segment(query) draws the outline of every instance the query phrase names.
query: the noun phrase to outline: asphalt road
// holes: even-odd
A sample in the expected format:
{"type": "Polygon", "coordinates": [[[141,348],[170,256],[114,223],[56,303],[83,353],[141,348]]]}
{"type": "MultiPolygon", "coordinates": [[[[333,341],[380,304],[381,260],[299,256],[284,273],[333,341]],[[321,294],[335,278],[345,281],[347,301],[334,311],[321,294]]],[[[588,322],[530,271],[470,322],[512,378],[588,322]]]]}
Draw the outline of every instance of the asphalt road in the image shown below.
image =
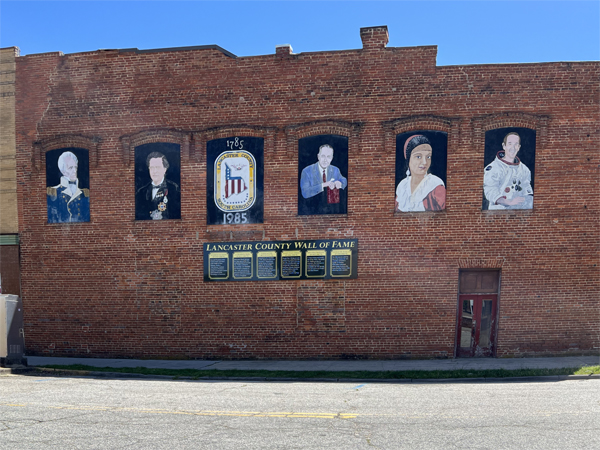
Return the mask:
{"type": "Polygon", "coordinates": [[[525,383],[415,383],[411,384],[290,382],[177,381],[75,378],[44,378],[29,376],[0,376],[0,449],[7,449],[387,449],[569,449],[600,448],[600,380],[525,383]]]}

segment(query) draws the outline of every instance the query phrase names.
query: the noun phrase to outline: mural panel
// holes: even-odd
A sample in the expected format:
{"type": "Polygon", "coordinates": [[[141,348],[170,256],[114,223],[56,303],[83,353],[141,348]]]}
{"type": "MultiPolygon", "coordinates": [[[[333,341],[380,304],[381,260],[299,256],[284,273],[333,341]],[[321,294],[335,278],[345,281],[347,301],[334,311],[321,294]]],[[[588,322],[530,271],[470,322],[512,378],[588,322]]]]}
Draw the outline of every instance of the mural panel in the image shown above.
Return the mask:
{"type": "Polygon", "coordinates": [[[235,136],[207,141],[207,225],[233,225],[255,223],[263,223],[263,218],[264,138],[241,136],[235,136]]]}
{"type": "Polygon", "coordinates": [[[47,214],[48,223],[90,222],[89,166],[89,153],[87,149],[77,148],[63,148],[50,151],[46,153],[47,214]]]}
{"type": "Polygon", "coordinates": [[[156,220],[181,219],[180,172],[180,145],[171,143],[150,143],[135,147],[135,220],[156,220]]]}
{"type": "Polygon", "coordinates": [[[534,178],[536,131],[526,128],[511,127],[487,131],[485,135],[484,167],[484,186],[482,210],[533,209],[533,194],[534,178]]]}
{"type": "Polygon", "coordinates": [[[445,210],[446,195],[447,145],[447,133],[439,131],[431,131],[423,130],[403,133],[396,136],[396,187],[395,210],[399,212],[440,211],[445,210]]]}
{"type": "Polygon", "coordinates": [[[347,214],[348,170],[348,138],[340,135],[318,135],[300,139],[298,144],[299,152],[299,177],[298,200],[298,215],[335,214],[347,214]]]}

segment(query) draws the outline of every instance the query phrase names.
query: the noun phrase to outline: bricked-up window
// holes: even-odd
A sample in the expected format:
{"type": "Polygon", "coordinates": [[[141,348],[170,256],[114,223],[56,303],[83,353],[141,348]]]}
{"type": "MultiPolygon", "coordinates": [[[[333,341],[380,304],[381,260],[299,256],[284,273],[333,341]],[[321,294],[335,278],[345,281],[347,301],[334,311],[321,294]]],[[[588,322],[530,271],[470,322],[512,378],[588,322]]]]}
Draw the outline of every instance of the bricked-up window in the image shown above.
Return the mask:
{"type": "Polygon", "coordinates": [[[528,128],[511,127],[489,130],[485,134],[484,169],[484,188],[482,204],[482,210],[500,210],[533,209],[536,139],[536,131],[528,128]]]}
{"type": "Polygon", "coordinates": [[[297,326],[299,330],[310,332],[344,332],[346,328],[345,295],[345,287],[344,282],[325,282],[315,282],[309,285],[305,284],[298,287],[297,308],[297,326]]]}
{"type": "Polygon", "coordinates": [[[348,137],[330,134],[305,137],[299,140],[298,145],[299,154],[298,211],[298,215],[337,214],[346,214],[349,185],[348,178],[348,137]]]}
{"type": "Polygon", "coordinates": [[[70,147],[52,150],[46,153],[47,214],[48,223],[59,223],[90,222],[89,153],[87,149],[70,147]]]}
{"type": "Polygon", "coordinates": [[[150,143],[135,147],[135,220],[152,220],[181,219],[180,167],[180,145],[171,143],[150,143]]]}
{"type": "Polygon", "coordinates": [[[440,211],[445,210],[446,188],[447,152],[448,137],[446,132],[425,130],[417,130],[396,135],[396,170],[395,211],[400,212],[440,211]]]}

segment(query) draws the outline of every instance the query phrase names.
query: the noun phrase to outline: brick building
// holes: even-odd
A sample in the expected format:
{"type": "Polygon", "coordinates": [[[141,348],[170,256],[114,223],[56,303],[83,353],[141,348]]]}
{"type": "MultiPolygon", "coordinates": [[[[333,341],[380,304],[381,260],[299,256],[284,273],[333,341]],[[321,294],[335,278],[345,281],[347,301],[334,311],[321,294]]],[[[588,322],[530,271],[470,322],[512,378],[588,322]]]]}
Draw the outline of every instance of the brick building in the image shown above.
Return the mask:
{"type": "Polygon", "coordinates": [[[17,204],[15,126],[15,59],[19,54],[18,49],[14,47],[0,49],[0,121],[1,125],[0,130],[0,284],[2,293],[7,294],[20,295],[18,221],[17,204]]]}
{"type": "MultiPolygon", "coordinates": [[[[469,356],[508,356],[597,353],[600,345],[598,254],[598,179],[600,132],[598,62],[436,66],[437,47],[388,48],[387,27],[361,28],[363,49],[294,54],[289,46],[277,46],[275,54],[240,58],[216,46],[147,50],[103,50],[74,54],[48,53],[16,57],[16,128],[18,207],[26,343],[28,354],[112,357],[205,358],[415,358],[469,356]],[[205,279],[207,243],[229,248],[226,243],[335,242],[356,242],[359,260],[353,277],[335,277],[211,282],[205,279]],[[211,154],[211,143],[237,138],[257,138],[262,152],[255,160],[261,217],[252,223],[236,223],[223,212],[223,223],[209,221],[208,214],[216,200],[217,164],[211,154]],[[489,209],[482,204],[487,142],[517,129],[522,156],[535,178],[533,209],[489,209]],[[327,135],[347,144],[347,161],[339,150],[332,161],[347,181],[341,188],[345,209],[332,213],[299,214],[302,145],[327,135]],[[415,133],[445,139],[443,160],[433,144],[446,201],[438,210],[397,211],[401,158],[409,162],[406,147],[415,133]],[[168,220],[136,220],[138,180],[151,167],[153,145],[162,145],[177,161],[180,210],[168,220]],[[62,187],[49,179],[59,153],[71,148],[88,175],[79,197],[89,202],[89,217],[75,223],[50,220],[50,202],[62,187]]],[[[160,202],[156,214],[168,208],[160,202]]],[[[489,151],[504,149],[506,141],[489,151]]]]}

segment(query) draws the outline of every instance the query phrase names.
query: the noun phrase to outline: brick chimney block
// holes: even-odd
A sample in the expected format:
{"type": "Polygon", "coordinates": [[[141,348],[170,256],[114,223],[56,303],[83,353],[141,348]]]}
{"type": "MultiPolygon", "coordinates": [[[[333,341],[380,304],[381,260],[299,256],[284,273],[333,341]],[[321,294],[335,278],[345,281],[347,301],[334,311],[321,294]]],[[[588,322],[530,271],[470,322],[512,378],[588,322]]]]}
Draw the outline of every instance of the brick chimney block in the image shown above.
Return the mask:
{"type": "Polygon", "coordinates": [[[389,37],[388,30],[387,26],[377,26],[375,27],[366,27],[360,29],[360,34],[364,50],[372,50],[385,48],[389,41],[389,37]]]}
{"type": "Polygon", "coordinates": [[[281,57],[283,57],[288,56],[293,54],[292,46],[289,44],[284,44],[282,45],[276,45],[276,56],[281,57]]]}

